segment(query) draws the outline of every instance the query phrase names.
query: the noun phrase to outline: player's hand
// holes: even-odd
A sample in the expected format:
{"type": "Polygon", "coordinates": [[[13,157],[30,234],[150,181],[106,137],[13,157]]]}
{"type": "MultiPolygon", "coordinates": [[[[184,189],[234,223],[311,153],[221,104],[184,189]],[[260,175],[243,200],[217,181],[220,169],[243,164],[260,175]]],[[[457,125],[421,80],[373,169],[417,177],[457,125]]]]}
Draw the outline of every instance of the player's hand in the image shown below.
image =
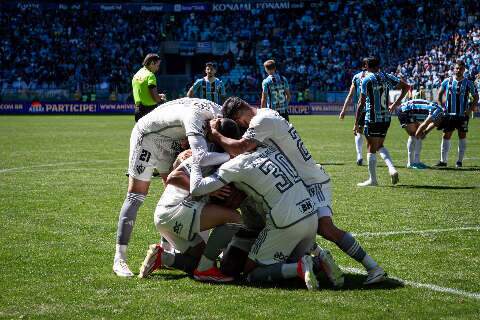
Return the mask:
{"type": "Polygon", "coordinates": [[[216,119],[211,119],[209,123],[209,126],[213,132],[213,130],[218,130],[218,129],[220,125],[221,119],[219,118],[214,118],[216,119]]]}
{"type": "Polygon", "coordinates": [[[392,113],[397,109],[398,105],[397,103],[393,103],[389,106],[389,110],[391,114],[392,113]]]}
{"type": "Polygon", "coordinates": [[[359,126],[358,125],[354,125],[353,129],[353,133],[355,136],[358,132],[359,134],[359,126]]]}
{"type": "Polygon", "coordinates": [[[226,185],[221,188],[220,189],[210,193],[209,195],[212,197],[215,197],[223,200],[224,199],[228,198],[231,194],[232,190],[230,186],[226,185]]]}
{"type": "Polygon", "coordinates": [[[165,94],[159,94],[159,96],[163,102],[166,102],[167,100],[167,98],[165,94]]]}
{"type": "Polygon", "coordinates": [[[342,110],[339,115],[339,119],[342,120],[343,120],[345,115],[345,112],[346,111],[342,110]]]}

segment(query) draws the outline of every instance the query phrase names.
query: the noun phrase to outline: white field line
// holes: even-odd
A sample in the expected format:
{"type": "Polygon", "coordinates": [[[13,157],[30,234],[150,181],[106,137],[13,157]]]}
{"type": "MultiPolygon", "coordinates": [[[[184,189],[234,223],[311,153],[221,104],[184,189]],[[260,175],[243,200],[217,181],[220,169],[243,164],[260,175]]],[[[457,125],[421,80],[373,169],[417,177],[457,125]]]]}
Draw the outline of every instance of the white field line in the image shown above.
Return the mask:
{"type": "Polygon", "coordinates": [[[460,231],[471,230],[480,231],[480,226],[474,226],[472,227],[462,227],[452,228],[438,229],[416,230],[389,231],[383,232],[373,232],[355,233],[352,235],[357,236],[388,236],[393,235],[416,234],[423,234],[436,233],[456,231],[460,231]]]}
{"type": "MultiPolygon", "coordinates": [[[[480,293],[474,292],[469,292],[453,288],[443,287],[437,285],[425,283],[420,283],[408,280],[406,280],[394,277],[388,277],[391,279],[402,282],[404,284],[416,288],[428,289],[429,290],[439,292],[452,294],[461,296],[475,299],[480,300],[480,293]]],[[[342,270],[353,273],[357,274],[361,274],[365,275],[366,271],[355,268],[347,267],[342,267],[342,270]]]]}
{"type": "Polygon", "coordinates": [[[46,164],[29,166],[19,167],[0,169],[0,173],[4,173],[14,171],[18,171],[26,169],[30,169],[48,167],[52,167],[68,165],[86,164],[89,163],[113,163],[118,162],[124,160],[89,160],[87,161],[65,162],[52,163],[46,164]]]}

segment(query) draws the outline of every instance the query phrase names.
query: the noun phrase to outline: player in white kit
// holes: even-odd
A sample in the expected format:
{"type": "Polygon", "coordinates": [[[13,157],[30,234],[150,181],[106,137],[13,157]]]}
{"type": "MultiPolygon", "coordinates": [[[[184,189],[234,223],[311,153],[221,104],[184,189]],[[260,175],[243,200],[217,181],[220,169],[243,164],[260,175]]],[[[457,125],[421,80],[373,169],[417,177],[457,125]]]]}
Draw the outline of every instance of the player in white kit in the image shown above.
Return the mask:
{"type": "Polygon", "coordinates": [[[247,129],[241,140],[230,139],[223,136],[215,129],[216,124],[212,123],[212,140],[233,156],[253,149],[264,144],[276,146],[289,160],[291,166],[295,168],[309,192],[312,199],[319,208],[317,213],[318,221],[318,228],[317,233],[326,239],[332,241],[344,252],[364,266],[368,273],[365,284],[371,284],[385,280],[386,274],[383,269],[364,250],[351,234],[336,227],[333,222],[331,204],[332,200],[330,178],[323,168],[314,161],[293,125],[282,118],[275,111],[267,109],[256,109],[238,97],[231,97],[225,101],[222,111],[224,117],[234,120],[238,125],[247,129]]]}
{"type": "Polygon", "coordinates": [[[315,289],[319,287],[313,268],[313,261],[309,253],[315,240],[317,225],[317,213],[318,207],[312,200],[302,180],[288,158],[274,146],[258,147],[255,151],[242,154],[221,165],[217,172],[203,179],[199,160],[194,154],[192,163],[190,193],[194,196],[201,196],[219,189],[233,182],[237,188],[263,205],[263,211],[267,212],[266,226],[260,233],[251,250],[244,271],[251,281],[272,281],[300,277],[305,281],[308,289],[315,289]]]}
{"type": "Polygon", "coordinates": [[[140,119],[133,128],[130,141],[129,166],[129,181],[127,194],[120,212],[117,230],[116,251],[114,259],[113,271],[119,276],[128,277],[134,276],[126,263],[127,257],[127,247],[136,217],[137,213],[147,194],[154,168],[156,168],[165,182],[181,142],[187,139],[194,155],[199,152],[204,156],[201,160],[201,165],[213,165],[223,163],[229,159],[229,155],[225,153],[208,152],[205,138],[206,132],[206,121],[221,115],[221,106],[207,100],[193,98],[182,98],[165,103],[140,119]]]}

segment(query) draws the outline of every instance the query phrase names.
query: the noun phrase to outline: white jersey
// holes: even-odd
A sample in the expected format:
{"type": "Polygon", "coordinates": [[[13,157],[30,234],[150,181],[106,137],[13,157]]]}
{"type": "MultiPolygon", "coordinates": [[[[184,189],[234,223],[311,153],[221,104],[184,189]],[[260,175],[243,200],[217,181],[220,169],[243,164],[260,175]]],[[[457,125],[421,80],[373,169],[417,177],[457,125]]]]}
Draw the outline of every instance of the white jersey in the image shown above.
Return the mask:
{"type": "Polygon", "coordinates": [[[206,121],[217,117],[221,116],[221,106],[208,100],[195,98],[182,98],[167,102],[159,106],[149,113],[140,119],[136,125],[137,129],[143,136],[153,134],[157,135],[162,138],[176,140],[191,136],[197,135],[205,137],[206,133],[206,121]]]}
{"type": "Polygon", "coordinates": [[[263,205],[262,212],[267,212],[276,228],[286,228],[316,213],[318,207],[311,199],[307,189],[293,166],[288,158],[274,146],[258,147],[254,152],[240,155],[223,164],[214,175],[214,177],[226,184],[233,182],[237,188],[241,190],[254,199],[254,201],[263,205]]]}
{"type": "Polygon", "coordinates": [[[278,148],[291,162],[298,172],[302,180],[309,186],[317,184],[324,184],[328,182],[330,178],[321,165],[317,164],[305,146],[299,135],[294,127],[274,110],[262,108],[257,110],[257,114],[251,119],[249,127],[243,136],[243,138],[257,141],[260,145],[263,144],[272,145],[278,148]]]}

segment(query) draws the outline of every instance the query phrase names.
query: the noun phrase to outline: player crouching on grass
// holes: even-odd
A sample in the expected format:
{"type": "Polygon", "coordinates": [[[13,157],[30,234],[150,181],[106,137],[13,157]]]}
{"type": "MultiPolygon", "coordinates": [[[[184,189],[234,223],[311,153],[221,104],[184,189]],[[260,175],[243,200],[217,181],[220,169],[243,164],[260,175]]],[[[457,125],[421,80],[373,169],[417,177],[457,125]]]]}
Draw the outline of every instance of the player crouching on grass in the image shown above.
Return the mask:
{"type": "MultiPolygon", "coordinates": [[[[164,267],[171,267],[185,271],[196,279],[202,281],[226,282],[233,281],[233,277],[223,275],[216,266],[215,262],[222,249],[226,248],[233,236],[239,229],[238,225],[241,221],[239,213],[234,209],[210,203],[207,195],[200,197],[194,197],[189,193],[191,162],[191,151],[187,150],[180,154],[174,164],[175,169],[168,176],[165,189],[157,205],[154,216],[155,225],[159,231],[179,253],[165,251],[160,244],[151,244],[140,270],[139,277],[144,278],[151,274],[154,270],[164,267]],[[211,230],[209,241],[205,244],[199,233],[203,230],[211,230]]],[[[220,131],[233,138],[238,137],[239,133],[238,128],[233,120],[221,119],[220,131]]],[[[225,186],[220,190],[210,193],[210,196],[227,197],[230,192],[230,186],[225,186]]],[[[239,204],[231,204],[235,209],[239,204]]],[[[208,172],[209,168],[204,168],[204,172],[208,172]]]]}
{"type": "Polygon", "coordinates": [[[415,133],[415,137],[418,139],[423,139],[435,126],[439,130],[443,130],[448,125],[448,121],[449,117],[446,113],[446,109],[435,103],[433,103],[436,107],[432,110],[428,116],[418,127],[415,133]]]}
{"type": "MultiPolygon", "coordinates": [[[[428,167],[420,161],[420,155],[422,147],[422,141],[425,137],[426,133],[421,135],[417,138],[416,133],[421,123],[429,117],[430,117],[429,123],[437,121],[438,126],[445,113],[445,109],[435,102],[419,99],[415,99],[402,103],[398,109],[398,119],[401,125],[409,135],[407,142],[407,147],[408,157],[407,168],[414,169],[425,169],[428,167]]],[[[429,131],[434,127],[432,126],[429,131]]]]}

